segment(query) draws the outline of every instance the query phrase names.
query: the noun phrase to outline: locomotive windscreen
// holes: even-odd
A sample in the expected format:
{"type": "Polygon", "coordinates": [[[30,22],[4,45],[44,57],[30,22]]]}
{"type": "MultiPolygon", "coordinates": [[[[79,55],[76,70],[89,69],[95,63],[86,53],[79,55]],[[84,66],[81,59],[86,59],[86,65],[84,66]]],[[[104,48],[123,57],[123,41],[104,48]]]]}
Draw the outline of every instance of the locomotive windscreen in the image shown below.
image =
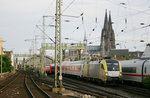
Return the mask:
{"type": "Polygon", "coordinates": [[[119,71],[119,65],[118,61],[114,60],[106,60],[107,66],[108,71],[119,71]]]}
{"type": "Polygon", "coordinates": [[[50,69],[50,65],[46,65],[46,68],[47,70],[50,69]]]}

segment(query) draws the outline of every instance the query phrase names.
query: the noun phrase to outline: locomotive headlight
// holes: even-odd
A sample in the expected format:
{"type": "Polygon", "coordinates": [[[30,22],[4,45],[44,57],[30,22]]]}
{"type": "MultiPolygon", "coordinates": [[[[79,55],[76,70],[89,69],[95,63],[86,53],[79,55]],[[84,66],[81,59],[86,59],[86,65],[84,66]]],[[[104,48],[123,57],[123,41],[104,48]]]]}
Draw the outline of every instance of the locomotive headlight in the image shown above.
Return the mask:
{"type": "Polygon", "coordinates": [[[122,76],[122,72],[120,72],[120,76],[122,76]]]}
{"type": "Polygon", "coordinates": [[[105,75],[108,76],[108,72],[106,72],[105,75]]]}

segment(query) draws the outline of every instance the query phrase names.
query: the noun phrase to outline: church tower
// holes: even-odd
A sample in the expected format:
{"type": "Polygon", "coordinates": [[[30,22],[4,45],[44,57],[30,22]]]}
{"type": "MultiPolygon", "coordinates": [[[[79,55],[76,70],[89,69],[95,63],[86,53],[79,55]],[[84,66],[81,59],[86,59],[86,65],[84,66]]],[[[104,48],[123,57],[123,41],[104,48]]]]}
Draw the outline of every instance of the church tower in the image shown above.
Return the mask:
{"type": "Polygon", "coordinates": [[[100,46],[101,56],[109,55],[110,50],[112,49],[116,49],[115,42],[115,36],[114,31],[112,27],[111,14],[109,11],[109,18],[107,18],[107,9],[105,12],[104,26],[102,30],[101,37],[101,42],[100,46]]]}

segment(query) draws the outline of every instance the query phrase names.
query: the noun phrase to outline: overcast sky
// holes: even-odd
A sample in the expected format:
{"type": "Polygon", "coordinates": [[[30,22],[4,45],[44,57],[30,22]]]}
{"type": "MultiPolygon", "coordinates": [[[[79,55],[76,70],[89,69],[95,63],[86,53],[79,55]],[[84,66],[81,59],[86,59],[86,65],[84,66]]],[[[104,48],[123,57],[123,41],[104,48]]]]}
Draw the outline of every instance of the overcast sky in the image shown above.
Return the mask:
{"type": "MultiPolygon", "coordinates": [[[[150,24],[150,0],[62,0],[62,14],[65,15],[80,16],[81,13],[83,13],[84,22],[82,22],[82,17],[77,18],[67,17],[62,16],[62,42],[82,42],[84,37],[84,32],[86,32],[88,42],[92,42],[92,45],[100,45],[100,41],[101,31],[103,27],[104,21],[105,9],[112,12],[111,13],[113,23],[113,27],[116,37],[116,44],[118,49],[128,49],[131,51],[144,51],[146,43],[150,42],[150,26],[146,26],[150,24]],[[69,38],[69,40],[64,40],[64,38],[69,38]],[[144,43],[140,42],[140,40],[144,40],[144,43]],[[141,25],[142,22],[145,25],[141,25]],[[95,21],[97,17],[97,22],[95,21]],[[75,28],[79,27],[79,29],[75,28]]],[[[38,37],[42,36],[42,32],[35,26],[38,25],[41,29],[42,21],[42,16],[46,15],[50,15],[55,16],[55,0],[0,0],[0,37],[4,39],[4,46],[5,50],[13,50],[17,53],[28,53],[29,48],[32,48],[33,44],[31,44],[31,40],[25,41],[23,40],[30,39],[34,39],[35,35],[39,35],[38,37]]],[[[46,27],[46,34],[50,36],[54,41],[54,31],[55,31],[53,27],[46,27]]],[[[55,25],[54,18],[55,17],[51,17],[46,19],[46,25],[55,25]]],[[[41,40],[38,40],[38,49],[40,46],[41,40]]],[[[51,42],[49,39],[45,42],[51,42]]]]}

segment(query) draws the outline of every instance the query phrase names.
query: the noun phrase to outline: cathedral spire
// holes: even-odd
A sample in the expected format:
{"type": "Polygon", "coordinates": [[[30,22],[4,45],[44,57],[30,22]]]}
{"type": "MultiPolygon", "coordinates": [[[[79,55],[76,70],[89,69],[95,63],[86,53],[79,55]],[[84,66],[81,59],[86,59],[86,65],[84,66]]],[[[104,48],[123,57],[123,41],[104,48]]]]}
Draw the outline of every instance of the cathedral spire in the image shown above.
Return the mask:
{"type": "Polygon", "coordinates": [[[109,11],[109,31],[111,36],[110,37],[111,49],[116,49],[115,42],[115,36],[114,31],[112,25],[113,23],[111,19],[111,11],[109,11]]]}
{"type": "Polygon", "coordinates": [[[109,28],[112,29],[112,25],[111,16],[111,11],[109,11],[109,28]]]}
{"type": "Polygon", "coordinates": [[[104,25],[104,29],[106,29],[107,31],[108,27],[108,22],[107,13],[107,9],[105,10],[105,14],[104,25]]]}
{"type": "Polygon", "coordinates": [[[101,37],[101,45],[100,43],[101,54],[102,56],[109,55],[109,52],[112,50],[110,49],[115,49],[116,48],[115,45],[115,36],[114,31],[112,27],[111,13],[109,10],[109,17],[107,17],[107,8],[105,11],[104,24],[104,26],[102,30],[101,37]]]}

